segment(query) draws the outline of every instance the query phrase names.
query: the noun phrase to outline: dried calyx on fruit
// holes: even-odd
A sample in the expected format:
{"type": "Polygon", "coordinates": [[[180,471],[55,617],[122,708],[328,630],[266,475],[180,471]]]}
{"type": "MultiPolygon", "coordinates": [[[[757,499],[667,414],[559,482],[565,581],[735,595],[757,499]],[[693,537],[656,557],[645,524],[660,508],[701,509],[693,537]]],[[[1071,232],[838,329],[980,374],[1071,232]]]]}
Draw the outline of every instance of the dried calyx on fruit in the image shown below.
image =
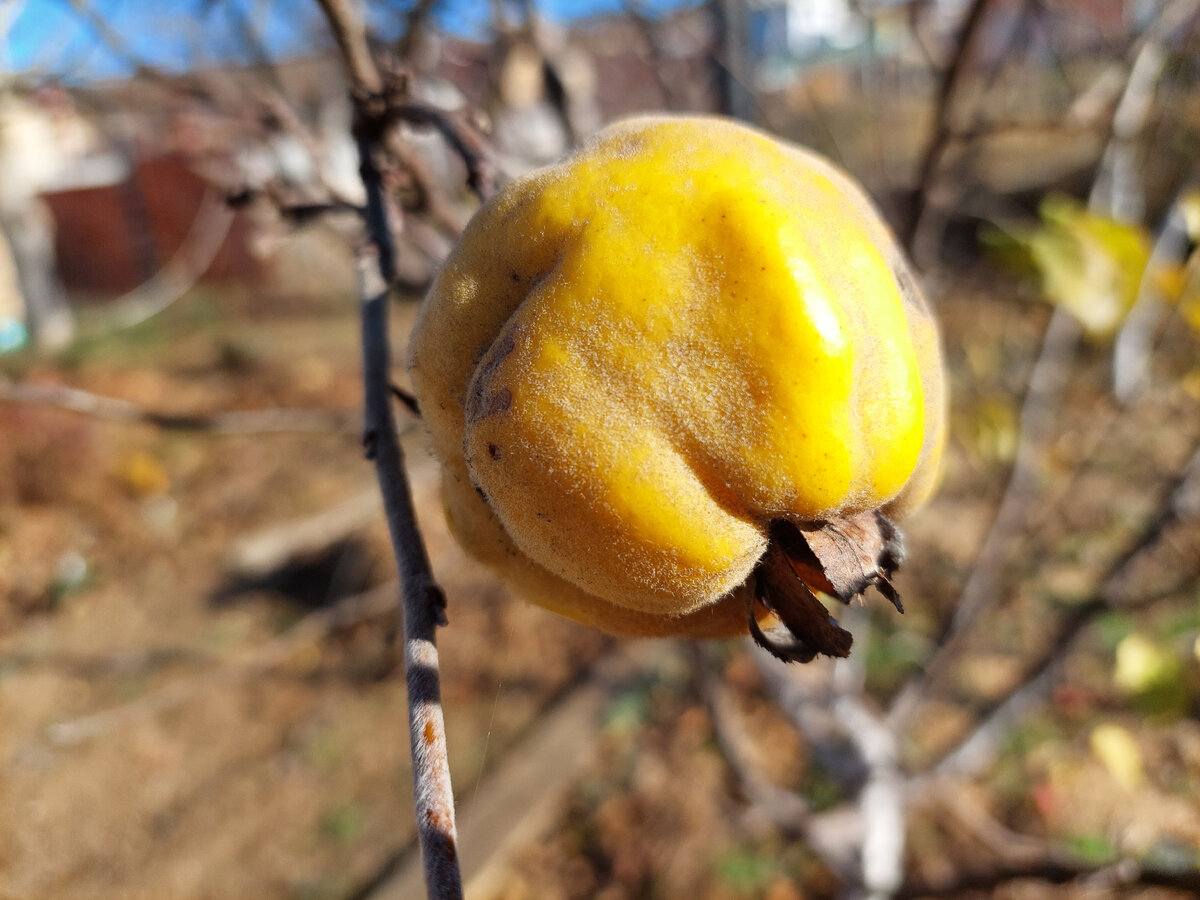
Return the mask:
{"type": "Polygon", "coordinates": [[[849,602],[873,584],[900,606],[888,579],[900,559],[900,537],[889,518],[923,502],[935,480],[943,435],[942,363],[936,326],[899,250],[867,198],[848,176],[820,157],[729,121],[709,118],[643,118],[612,125],[568,160],[510,184],[477,213],[434,284],[417,320],[410,348],[413,383],[444,470],[443,496],[452,529],[463,545],[532,602],[614,634],[713,637],[748,632],[784,660],[848,654],[851,638],[829,615],[815,591],[849,602]]]}

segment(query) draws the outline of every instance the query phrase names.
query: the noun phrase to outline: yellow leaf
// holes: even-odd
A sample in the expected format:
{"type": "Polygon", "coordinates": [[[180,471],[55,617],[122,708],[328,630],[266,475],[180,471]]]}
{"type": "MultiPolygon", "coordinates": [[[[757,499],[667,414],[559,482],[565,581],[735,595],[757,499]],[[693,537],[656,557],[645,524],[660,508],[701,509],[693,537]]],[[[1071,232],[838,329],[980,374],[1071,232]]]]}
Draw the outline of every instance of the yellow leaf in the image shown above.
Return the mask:
{"type": "Polygon", "coordinates": [[[127,455],[117,466],[117,476],[125,486],[136,496],[145,497],[164,493],[168,490],[170,482],[169,476],[160,462],[147,452],[139,450],[127,455]]]}
{"type": "Polygon", "coordinates": [[[1092,213],[1076,200],[1052,194],[1043,201],[1040,211],[1043,222],[1040,226],[1013,234],[1014,238],[1025,246],[1041,279],[1043,291],[1049,301],[1070,311],[1093,336],[1109,336],[1117,329],[1136,300],[1141,280],[1151,255],[1151,243],[1144,229],[1092,213]]]}
{"type": "Polygon", "coordinates": [[[1103,764],[1115,781],[1127,790],[1133,790],[1145,782],[1145,773],[1141,751],[1133,735],[1126,729],[1113,724],[1102,724],[1093,729],[1090,738],[1090,746],[1092,751],[1103,764]]]}
{"type": "Polygon", "coordinates": [[[1142,634],[1132,633],[1121,640],[1116,649],[1116,664],[1114,674],[1114,680],[1118,687],[1128,694],[1141,693],[1155,686],[1172,673],[1174,659],[1142,634]]]}

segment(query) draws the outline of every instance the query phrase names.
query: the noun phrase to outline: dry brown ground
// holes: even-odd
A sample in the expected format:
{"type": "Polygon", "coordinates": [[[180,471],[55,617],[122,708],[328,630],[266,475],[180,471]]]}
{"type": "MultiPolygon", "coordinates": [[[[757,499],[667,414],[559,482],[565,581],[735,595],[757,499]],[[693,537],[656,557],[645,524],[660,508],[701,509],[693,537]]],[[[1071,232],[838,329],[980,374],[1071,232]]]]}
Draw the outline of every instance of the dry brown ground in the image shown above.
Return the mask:
{"type": "MultiPolygon", "coordinates": [[[[314,605],[391,577],[385,530],[378,518],[325,570],[229,595],[229,548],[248,533],[326,509],[373,484],[355,435],[214,436],[110,423],[54,409],[0,404],[0,898],[338,898],[354,896],[408,849],[412,831],[404,696],[378,620],[291,645],[282,664],[246,673],[236,663],[293,625],[314,605]],[[132,702],[143,706],[69,746],[54,742],[50,726],[132,702]],[[159,710],[152,703],[182,684],[191,692],[159,710]],[[88,574],[79,585],[69,576],[81,558],[88,574]]],[[[636,679],[617,685],[588,742],[592,756],[544,761],[581,770],[544,830],[516,849],[491,888],[510,898],[817,897],[833,895],[833,877],[802,844],[744,817],[743,799],[720,752],[685,655],[668,647],[636,679]]],[[[1012,828],[1093,853],[1155,853],[1193,867],[1200,855],[1200,726],[1184,715],[1147,717],[1111,686],[1112,639],[1098,636],[1047,714],[1012,736],[1010,752],[974,789],[979,803],[1012,828]],[[1119,785],[1088,748],[1089,727],[1101,719],[1127,725],[1143,750],[1149,780],[1133,793],[1119,785]]],[[[192,297],[136,333],[101,341],[57,363],[22,364],[22,378],[61,382],[171,412],[270,406],[354,408],[359,396],[355,311],[348,297],[255,301],[235,293],[192,297]]],[[[1088,451],[1089,471],[1062,502],[1038,510],[1005,615],[997,618],[955,686],[969,697],[1003,689],[1027,647],[1044,635],[1047,598],[1086,591],[1088,573],[1153,509],[1152,477],[1178,464],[1199,420],[1194,347],[1179,337],[1155,398],[1092,450],[1085,437],[1103,402],[1091,384],[1105,363],[1099,349],[1085,353],[1054,454],[1056,478],[1088,451]]],[[[954,596],[988,521],[1011,449],[1016,397],[1044,314],[1018,300],[992,298],[975,287],[952,291],[943,307],[956,391],[952,445],[944,490],[910,527],[911,564],[902,575],[909,616],[887,625],[867,671],[881,696],[894,689],[954,596]]],[[[463,820],[516,739],[529,733],[610,643],[597,635],[512,600],[449,540],[435,497],[433,466],[416,431],[407,436],[420,515],[452,608],[441,642],[451,762],[463,820]]],[[[833,802],[828,778],[810,762],[804,742],[764,697],[758,675],[739,647],[717,649],[769,776],[821,803],[833,802]]],[[[917,816],[910,833],[912,871],[931,878],[962,862],[988,863],[993,852],[934,811],[917,816]]],[[[1170,596],[1153,625],[1180,649],[1199,634],[1193,580],[1170,596]]],[[[967,726],[963,714],[947,706],[924,717],[913,741],[931,752],[967,726]]],[[[1188,710],[1194,709],[1198,661],[1181,650],[1188,710]]],[[[994,897],[1047,896],[1045,883],[997,888],[994,897]]],[[[1100,896],[1064,887],[1060,895],[1100,896]]]]}

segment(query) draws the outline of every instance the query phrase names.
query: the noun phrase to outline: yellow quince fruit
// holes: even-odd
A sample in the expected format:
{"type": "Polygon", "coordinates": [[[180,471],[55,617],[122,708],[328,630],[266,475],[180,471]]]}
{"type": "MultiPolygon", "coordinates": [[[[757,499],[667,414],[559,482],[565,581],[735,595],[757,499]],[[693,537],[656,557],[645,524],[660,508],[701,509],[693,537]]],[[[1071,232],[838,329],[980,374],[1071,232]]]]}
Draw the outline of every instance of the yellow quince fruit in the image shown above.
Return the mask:
{"type": "Polygon", "coordinates": [[[894,568],[898,539],[885,517],[917,506],[933,488],[943,437],[943,375],[937,327],[899,250],[868,198],[848,176],[821,157],[730,121],[711,118],[637,118],[609,127],[569,159],[511,183],[477,213],[440,273],[418,315],[409,350],[413,384],[444,471],[443,496],[451,527],[462,544],[531,601],[614,634],[716,636],[744,633],[766,615],[761,600],[770,545],[783,544],[792,576],[803,581],[808,614],[828,618],[809,590],[856,594],[894,568]],[[841,576],[821,573],[843,544],[866,549],[844,554],[841,576]]]}

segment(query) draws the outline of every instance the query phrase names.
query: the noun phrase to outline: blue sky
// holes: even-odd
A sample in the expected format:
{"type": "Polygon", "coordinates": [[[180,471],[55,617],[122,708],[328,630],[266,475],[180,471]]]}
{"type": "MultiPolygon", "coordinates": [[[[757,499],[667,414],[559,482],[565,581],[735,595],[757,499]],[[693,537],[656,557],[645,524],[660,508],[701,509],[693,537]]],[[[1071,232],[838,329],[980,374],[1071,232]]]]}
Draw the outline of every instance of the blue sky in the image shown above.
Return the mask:
{"type": "MultiPolygon", "coordinates": [[[[223,0],[92,0],[92,8],[120,33],[134,56],[162,69],[179,70],[198,65],[247,58],[234,17],[223,0]],[[209,10],[201,19],[201,9],[209,10]]],[[[10,71],[34,71],[75,81],[129,74],[129,66],[97,40],[95,31],[72,9],[70,0],[25,0],[3,47],[3,66],[10,71]]],[[[320,40],[320,21],[314,0],[231,0],[243,9],[255,10],[261,32],[274,56],[294,55],[312,50],[320,40]]],[[[490,0],[442,0],[437,12],[441,28],[463,35],[484,36],[490,16],[490,0]]],[[[536,7],[547,16],[561,20],[623,10],[623,0],[537,0],[536,7]]],[[[406,2],[391,4],[396,14],[377,13],[378,23],[384,28],[401,18],[406,2]]],[[[654,11],[678,6],[681,0],[649,0],[641,5],[654,11]]]]}

